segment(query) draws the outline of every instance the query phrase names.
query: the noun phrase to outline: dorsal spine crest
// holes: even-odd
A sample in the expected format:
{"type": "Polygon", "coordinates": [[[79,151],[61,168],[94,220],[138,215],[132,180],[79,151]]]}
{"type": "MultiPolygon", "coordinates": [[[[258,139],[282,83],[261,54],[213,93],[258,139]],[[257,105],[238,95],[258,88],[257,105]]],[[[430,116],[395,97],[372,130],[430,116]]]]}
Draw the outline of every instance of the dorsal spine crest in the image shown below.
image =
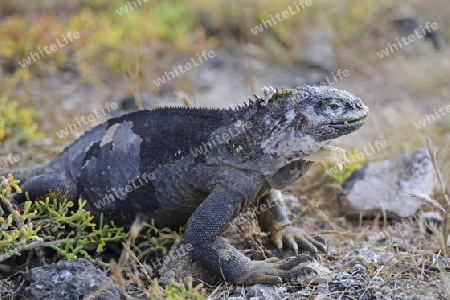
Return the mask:
{"type": "Polygon", "coordinates": [[[296,93],[296,91],[292,89],[287,89],[283,87],[275,87],[275,88],[271,86],[264,86],[263,85],[262,90],[265,96],[261,97],[254,95],[260,105],[265,106],[267,105],[269,101],[273,101],[277,99],[278,97],[283,96],[287,96],[292,95],[296,93]]]}

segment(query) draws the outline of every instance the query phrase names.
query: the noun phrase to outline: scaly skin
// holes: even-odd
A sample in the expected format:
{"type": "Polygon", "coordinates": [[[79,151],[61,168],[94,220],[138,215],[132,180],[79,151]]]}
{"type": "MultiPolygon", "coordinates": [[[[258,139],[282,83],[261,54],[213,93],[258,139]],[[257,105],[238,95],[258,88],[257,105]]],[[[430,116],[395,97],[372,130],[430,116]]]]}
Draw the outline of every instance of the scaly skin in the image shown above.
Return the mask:
{"type": "MultiPolygon", "coordinates": [[[[21,190],[27,191],[32,199],[40,199],[50,196],[74,201],[80,198],[87,201],[86,209],[98,218],[102,212],[106,220],[114,220],[117,225],[129,226],[138,217],[146,222],[153,218],[157,226],[177,227],[188,222],[185,240],[193,246],[192,255],[210,270],[227,281],[239,284],[251,284],[255,283],[276,284],[286,279],[314,271],[301,267],[301,263],[310,259],[304,255],[289,261],[282,262],[252,261],[227,242],[217,236],[229,222],[250,206],[267,203],[267,209],[258,216],[262,229],[270,231],[272,240],[280,250],[285,245],[294,249],[297,255],[299,247],[314,254],[325,251],[323,238],[309,236],[303,231],[290,225],[279,190],[300,178],[312,164],[305,158],[321,149],[337,137],[350,133],[363,125],[368,115],[368,110],[361,100],[350,93],[329,87],[302,86],[295,89],[282,89],[264,88],[264,97],[249,102],[246,106],[228,110],[208,109],[166,108],[140,111],[114,118],[93,128],[71,144],[46,166],[11,171],[16,178],[22,180],[21,190]],[[204,146],[202,155],[197,151],[204,146]],[[132,181],[135,185],[127,188],[132,181]]],[[[14,194],[15,201],[20,202],[26,198],[22,194],[14,194]]]]}

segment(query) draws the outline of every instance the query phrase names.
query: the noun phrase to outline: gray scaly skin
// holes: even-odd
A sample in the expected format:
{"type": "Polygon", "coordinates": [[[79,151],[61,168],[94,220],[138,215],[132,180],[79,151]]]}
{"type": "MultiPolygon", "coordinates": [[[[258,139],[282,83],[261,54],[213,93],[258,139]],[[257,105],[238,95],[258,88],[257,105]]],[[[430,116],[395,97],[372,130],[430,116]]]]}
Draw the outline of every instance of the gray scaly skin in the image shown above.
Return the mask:
{"type": "MultiPolygon", "coordinates": [[[[31,199],[62,198],[75,201],[79,198],[87,201],[86,207],[97,219],[102,212],[106,220],[114,220],[117,225],[129,226],[137,217],[145,221],[154,220],[156,225],[175,228],[188,222],[184,240],[193,246],[193,256],[224,280],[238,284],[275,284],[308,271],[298,265],[311,258],[303,254],[292,260],[280,262],[252,261],[223,239],[217,236],[229,222],[250,206],[257,206],[266,202],[270,207],[258,216],[262,229],[270,231],[272,240],[280,250],[284,244],[298,252],[299,246],[316,256],[319,251],[325,252],[323,237],[312,238],[301,230],[292,226],[286,214],[280,190],[300,178],[313,163],[302,159],[320,150],[334,139],[358,129],[366,122],[368,109],[359,98],[347,92],[330,87],[301,86],[294,89],[263,88],[264,96],[235,109],[208,109],[166,108],[138,111],[111,119],[91,129],[71,144],[47,165],[31,169],[18,169],[10,172],[22,182],[21,189],[29,193],[31,199]],[[130,190],[125,187],[132,182],[136,185],[130,190]],[[203,146],[203,154],[194,151],[203,146]]],[[[22,194],[15,194],[14,200],[21,203],[26,197],[22,194]]]]}

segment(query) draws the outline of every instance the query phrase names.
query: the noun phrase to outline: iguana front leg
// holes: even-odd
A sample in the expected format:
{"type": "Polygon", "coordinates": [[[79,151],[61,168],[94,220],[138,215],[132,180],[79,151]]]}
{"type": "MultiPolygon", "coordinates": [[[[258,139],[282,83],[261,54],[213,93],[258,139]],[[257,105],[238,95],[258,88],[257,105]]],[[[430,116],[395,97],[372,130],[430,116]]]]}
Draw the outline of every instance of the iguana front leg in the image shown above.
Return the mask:
{"type": "Polygon", "coordinates": [[[312,268],[302,266],[302,263],[312,259],[308,256],[299,256],[292,260],[273,263],[265,261],[252,261],[232,246],[225,240],[216,236],[228,222],[232,221],[239,211],[241,204],[246,200],[244,193],[240,194],[237,192],[233,193],[223,190],[216,190],[205,199],[189,219],[187,229],[185,235],[185,242],[191,244],[193,248],[192,254],[198,260],[204,264],[207,268],[215,273],[226,281],[244,285],[257,283],[266,284],[280,284],[283,279],[288,279],[308,273],[315,272],[312,268]]]}
{"type": "Polygon", "coordinates": [[[298,250],[299,246],[304,249],[312,253],[317,258],[318,251],[327,252],[324,245],[325,241],[323,237],[319,235],[312,237],[307,234],[304,230],[291,226],[291,223],[286,214],[285,205],[281,192],[278,190],[272,189],[267,195],[261,198],[260,205],[266,205],[269,209],[262,211],[258,216],[258,220],[262,230],[266,231],[270,231],[272,242],[281,250],[283,246],[283,243],[294,250],[295,254],[298,255],[298,250]]]}

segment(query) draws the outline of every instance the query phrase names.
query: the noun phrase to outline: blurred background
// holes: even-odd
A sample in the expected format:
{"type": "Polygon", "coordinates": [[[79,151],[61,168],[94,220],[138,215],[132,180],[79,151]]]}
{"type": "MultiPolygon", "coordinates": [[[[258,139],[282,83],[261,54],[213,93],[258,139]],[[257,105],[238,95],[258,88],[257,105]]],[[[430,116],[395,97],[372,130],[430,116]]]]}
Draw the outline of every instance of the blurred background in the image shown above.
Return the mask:
{"type": "Polygon", "coordinates": [[[349,91],[361,97],[371,108],[371,120],[361,131],[336,143],[359,149],[378,139],[386,139],[390,146],[371,157],[375,159],[414,150],[424,144],[424,132],[429,131],[442,150],[448,149],[449,116],[442,115],[419,129],[414,124],[440,108],[450,104],[450,58],[448,48],[450,36],[450,2],[443,0],[425,1],[313,1],[160,1],[78,0],[64,1],[4,0],[0,5],[0,85],[0,139],[4,153],[22,153],[21,166],[45,162],[76,136],[103,120],[99,118],[58,139],[57,133],[79,117],[87,115],[106,102],[118,102],[119,108],[115,114],[138,108],[151,108],[163,105],[179,105],[217,107],[230,107],[243,102],[249,96],[259,92],[262,85],[293,87],[324,82],[349,91]],[[175,73],[174,68],[192,62],[192,70],[175,73]],[[200,62],[200,55],[213,50],[214,56],[200,62]],[[411,33],[416,37],[412,43],[406,40],[411,33]],[[76,31],[79,38],[67,38],[76,31]],[[425,28],[427,22],[439,26],[425,28]],[[28,154],[24,149],[33,149],[28,154]]]}
{"type": "Polygon", "coordinates": [[[371,120],[362,130],[336,142],[348,148],[361,148],[378,139],[386,139],[389,147],[372,156],[371,160],[410,151],[424,145],[424,132],[429,132],[444,152],[448,147],[449,116],[441,114],[434,121],[429,117],[426,124],[418,130],[417,122],[450,103],[450,58],[448,47],[450,36],[450,3],[445,0],[419,1],[326,1],[264,1],[260,0],[236,1],[124,1],[114,0],[28,1],[4,0],[0,5],[0,83],[0,139],[4,153],[22,153],[21,165],[37,164],[45,162],[76,136],[103,120],[99,118],[60,138],[56,133],[81,116],[86,116],[107,102],[117,102],[119,107],[114,114],[129,110],[167,105],[230,107],[243,102],[249,96],[259,92],[262,85],[280,85],[291,88],[304,84],[318,84],[322,82],[347,90],[361,97],[371,109],[371,120]],[[192,62],[192,69],[175,72],[175,68],[192,62]],[[213,51],[214,56],[202,58],[201,54],[213,51]],[[416,36],[414,41],[407,41],[410,34],[416,36]],[[28,155],[24,149],[33,149],[28,155]]]}

